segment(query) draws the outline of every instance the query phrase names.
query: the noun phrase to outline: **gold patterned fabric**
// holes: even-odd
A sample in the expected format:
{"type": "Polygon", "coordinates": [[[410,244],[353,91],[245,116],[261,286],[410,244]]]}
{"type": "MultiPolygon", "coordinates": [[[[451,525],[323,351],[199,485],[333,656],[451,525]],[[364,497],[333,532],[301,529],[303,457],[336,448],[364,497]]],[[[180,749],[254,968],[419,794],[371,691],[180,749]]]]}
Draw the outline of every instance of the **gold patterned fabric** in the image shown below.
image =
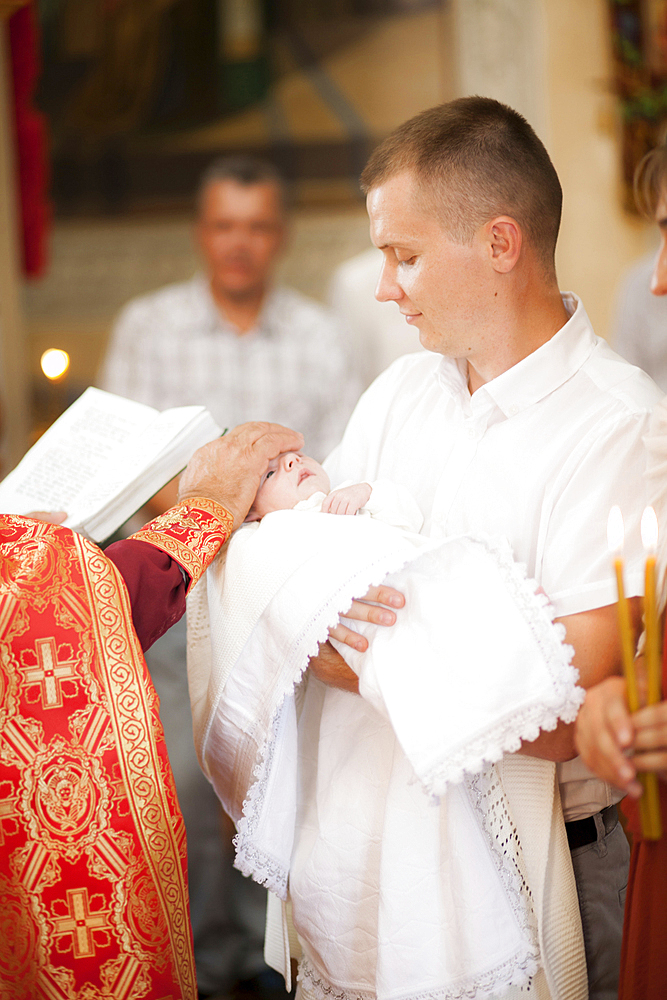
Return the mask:
{"type": "Polygon", "coordinates": [[[233,516],[224,508],[213,500],[203,497],[197,497],[183,501],[146,525],[131,537],[137,540],[148,542],[161,549],[183,566],[191,577],[190,588],[198,581],[221,547],[233,532],[233,516]]]}
{"type": "MultiPolygon", "coordinates": [[[[133,627],[129,598],[121,574],[96,546],[67,529],[9,515],[0,515],[0,1000],[194,1000],[197,996],[188,909],[185,834],[158,714],[158,704],[133,627]]],[[[195,578],[225,540],[227,529],[210,509],[201,512],[209,530],[189,524],[199,515],[180,510],[167,525],[179,551],[192,544],[186,568],[195,578]]],[[[153,521],[150,534],[160,535],[160,527],[153,521]]],[[[169,534],[159,547],[169,551],[169,534]]]]}

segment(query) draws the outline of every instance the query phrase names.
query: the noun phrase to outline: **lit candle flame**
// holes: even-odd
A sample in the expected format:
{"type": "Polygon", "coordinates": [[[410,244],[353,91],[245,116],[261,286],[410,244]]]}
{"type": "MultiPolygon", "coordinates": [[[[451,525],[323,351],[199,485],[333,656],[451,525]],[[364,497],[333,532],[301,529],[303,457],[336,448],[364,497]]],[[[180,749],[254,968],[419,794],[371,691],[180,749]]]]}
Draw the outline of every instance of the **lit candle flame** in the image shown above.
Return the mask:
{"type": "Polygon", "coordinates": [[[41,356],[40,363],[44,375],[51,380],[56,380],[60,378],[67,372],[70,362],[70,358],[66,351],[59,349],[52,348],[45,351],[41,356]]]}
{"type": "Polygon", "coordinates": [[[624,525],[621,511],[618,506],[613,506],[609,512],[607,530],[607,535],[608,545],[610,552],[620,556],[624,542],[624,525]]]}
{"type": "Polygon", "coordinates": [[[658,536],[658,521],[654,510],[650,505],[644,509],[641,521],[641,535],[643,547],[647,553],[654,554],[657,548],[658,536]]]}

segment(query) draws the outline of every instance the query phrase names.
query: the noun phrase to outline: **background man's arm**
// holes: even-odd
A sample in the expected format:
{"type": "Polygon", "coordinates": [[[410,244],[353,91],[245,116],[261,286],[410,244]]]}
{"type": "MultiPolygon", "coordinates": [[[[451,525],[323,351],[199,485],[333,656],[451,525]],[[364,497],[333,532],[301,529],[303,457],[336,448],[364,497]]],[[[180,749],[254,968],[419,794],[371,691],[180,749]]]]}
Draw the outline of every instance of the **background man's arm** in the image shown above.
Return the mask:
{"type": "MultiPolygon", "coordinates": [[[[608,677],[621,673],[621,656],[616,604],[556,619],[566,627],[566,640],[574,649],[573,665],[579,670],[580,677],[579,682],[582,687],[589,689],[608,677]]],[[[574,740],[575,723],[567,724],[560,722],[554,731],[542,731],[536,740],[530,742],[524,741],[518,753],[559,762],[567,761],[577,756],[574,740]]],[[[629,601],[636,634],[641,618],[641,599],[637,596],[629,601]]]]}

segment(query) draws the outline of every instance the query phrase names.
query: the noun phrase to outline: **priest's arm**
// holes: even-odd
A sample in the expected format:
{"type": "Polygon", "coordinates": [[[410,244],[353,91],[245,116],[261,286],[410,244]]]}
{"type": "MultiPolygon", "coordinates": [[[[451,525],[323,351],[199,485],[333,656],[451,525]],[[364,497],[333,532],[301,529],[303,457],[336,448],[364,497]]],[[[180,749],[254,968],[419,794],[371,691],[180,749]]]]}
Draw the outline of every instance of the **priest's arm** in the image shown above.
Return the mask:
{"type": "Polygon", "coordinates": [[[181,478],[179,503],[145,526],[131,538],[112,544],[105,552],[121,572],[129,593],[135,630],[144,652],[184,614],[187,592],[200,577],[234,529],[243,522],[269,461],[283,451],[301,448],[303,441],[301,435],[279,425],[259,422],[242,425],[223,437],[199,449],[193,456],[181,478]]]}

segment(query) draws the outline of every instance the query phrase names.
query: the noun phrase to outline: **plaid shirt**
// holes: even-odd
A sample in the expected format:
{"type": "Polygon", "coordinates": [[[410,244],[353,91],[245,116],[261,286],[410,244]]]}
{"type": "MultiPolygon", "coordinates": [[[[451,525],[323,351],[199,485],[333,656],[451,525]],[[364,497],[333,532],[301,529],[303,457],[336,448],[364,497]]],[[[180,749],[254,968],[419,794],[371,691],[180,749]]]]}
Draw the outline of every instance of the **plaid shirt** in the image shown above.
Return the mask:
{"type": "Polygon", "coordinates": [[[161,409],[179,405],[204,404],[222,428],[252,420],[276,421],[304,433],[306,453],[321,460],[340,439],[360,390],[359,381],[350,366],[344,334],[330,314],[319,304],[286,287],[278,287],[269,292],[255,328],[242,336],[221,315],[214,302],[207,279],[200,274],[187,282],[171,285],[130,302],[121,313],[115,325],[100,379],[101,388],[161,409]]]}

